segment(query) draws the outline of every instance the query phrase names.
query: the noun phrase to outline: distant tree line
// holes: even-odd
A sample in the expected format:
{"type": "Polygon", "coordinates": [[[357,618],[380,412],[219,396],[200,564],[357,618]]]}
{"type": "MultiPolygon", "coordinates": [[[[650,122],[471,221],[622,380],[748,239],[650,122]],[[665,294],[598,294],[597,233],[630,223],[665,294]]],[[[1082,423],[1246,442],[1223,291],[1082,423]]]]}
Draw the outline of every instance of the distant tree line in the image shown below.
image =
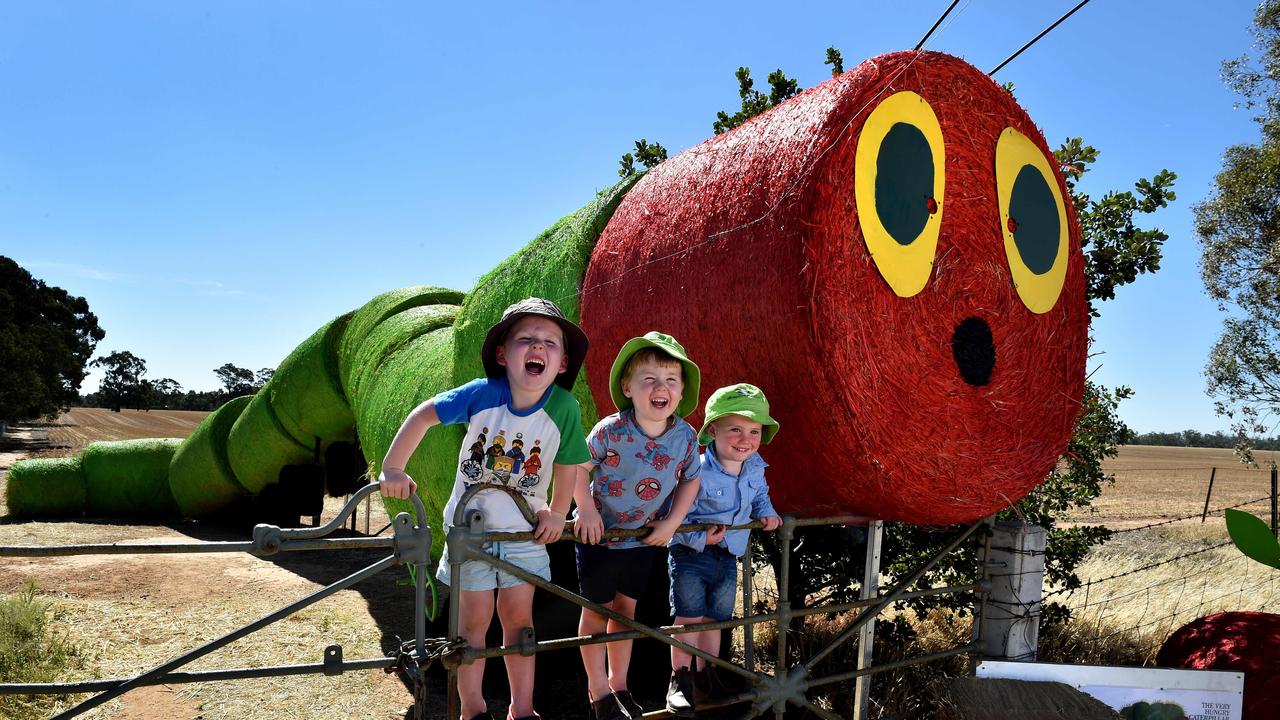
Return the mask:
{"type": "Polygon", "coordinates": [[[1242,442],[1246,442],[1255,449],[1264,450],[1280,450],[1280,436],[1270,438],[1256,437],[1247,437],[1234,433],[1226,433],[1219,431],[1212,433],[1204,433],[1194,430],[1186,430],[1178,432],[1152,432],[1135,435],[1129,444],[1136,445],[1148,445],[1182,447],[1196,447],[1236,449],[1242,442]]]}
{"type": "Polygon", "coordinates": [[[85,407],[100,407],[119,412],[123,407],[139,410],[162,409],[187,410],[213,410],[233,397],[255,393],[264,386],[274,373],[273,368],[262,368],[256,372],[227,363],[213,370],[222,385],[222,389],[206,391],[185,390],[177,381],[169,378],[154,379],[146,378],[146,361],[128,351],[116,351],[93,361],[90,366],[103,368],[105,373],[98,392],[80,396],[78,405],[85,407]]]}

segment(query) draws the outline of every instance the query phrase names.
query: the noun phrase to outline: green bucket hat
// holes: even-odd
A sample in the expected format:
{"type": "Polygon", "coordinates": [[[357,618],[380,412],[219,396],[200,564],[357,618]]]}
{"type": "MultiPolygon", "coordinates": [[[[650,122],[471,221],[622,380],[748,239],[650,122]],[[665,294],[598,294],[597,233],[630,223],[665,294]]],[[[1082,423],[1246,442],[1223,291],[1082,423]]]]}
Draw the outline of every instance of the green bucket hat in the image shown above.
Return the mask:
{"type": "Polygon", "coordinates": [[[678,416],[685,417],[696,409],[700,387],[700,368],[688,358],[682,345],[671,336],[651,330],[642,337],[633,338],[625,343],[619,352],[612,366],[610,374],[610,392],[612,400],[619,411],[633,407],[632,401],[623,394],[621,384],[623,372],[629,359],[640,350],[650,347],[658,349],[681,363],[683,367],[684,390],[682,398],[676,410],[678,416]]]}
{"type": "Polygon", "coordinates": [[[770,416],[769,403],[764,393],[756,386],[744,382],[718,389],[708,398],[705,408],[705,420],[698,436],[700,445],[709,445],[713,440],[707,427],[716,420],[729,415],[739,415],[762,424],[762,444],[769,444],[779,428],[779,423],[770,416]]]}

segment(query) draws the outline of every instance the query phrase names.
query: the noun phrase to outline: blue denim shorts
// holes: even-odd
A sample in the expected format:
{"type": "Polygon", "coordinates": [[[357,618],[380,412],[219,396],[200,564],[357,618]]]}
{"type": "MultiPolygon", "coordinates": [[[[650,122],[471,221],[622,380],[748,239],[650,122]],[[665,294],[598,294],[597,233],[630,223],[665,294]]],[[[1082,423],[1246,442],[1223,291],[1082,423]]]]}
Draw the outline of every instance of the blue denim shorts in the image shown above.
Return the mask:
{"type": "Polygon", "coordinates": [[[737,557],[717,545],[698,552],[687,546],[677,544],[669,548],[669,568],[671,577],[670,600],[673,615],[692,618],[708,617],[714,620],[727,620],[731,618],[734,608],[737,586],[737,557]]]}
{"type": "MultiPolygon", "coordinates": [[[[545,546],[529,541],[493,541],[483,543],[482,550],[486,554],[506,561],[545,580],[550,580],[550,570],[549,557],[545,546]]],[[[463,561],[460,568],[461,584],[460,590],[467,591],[491,590],[525,584],[523,580],[488,563],[478,560],[463,561]]],[[[447,543],[436,573],[436,578],[446,585],[450,585],[450,564],[447,543]]]]}

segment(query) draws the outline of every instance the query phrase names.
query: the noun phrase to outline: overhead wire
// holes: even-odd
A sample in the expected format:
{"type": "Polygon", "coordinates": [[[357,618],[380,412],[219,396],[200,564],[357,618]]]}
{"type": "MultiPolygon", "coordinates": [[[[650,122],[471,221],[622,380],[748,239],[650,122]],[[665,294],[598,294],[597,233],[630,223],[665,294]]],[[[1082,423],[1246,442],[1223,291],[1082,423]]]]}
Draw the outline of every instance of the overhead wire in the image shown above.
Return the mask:
{"type": "Polygon", "coordinates": [[[1077,5],[1040,33],[1030,41],[1024,45],[987,74],[992,76],[1027,49],[1029,48],[1089,2],[1091,0],[1082,0],[1077,5]]]}

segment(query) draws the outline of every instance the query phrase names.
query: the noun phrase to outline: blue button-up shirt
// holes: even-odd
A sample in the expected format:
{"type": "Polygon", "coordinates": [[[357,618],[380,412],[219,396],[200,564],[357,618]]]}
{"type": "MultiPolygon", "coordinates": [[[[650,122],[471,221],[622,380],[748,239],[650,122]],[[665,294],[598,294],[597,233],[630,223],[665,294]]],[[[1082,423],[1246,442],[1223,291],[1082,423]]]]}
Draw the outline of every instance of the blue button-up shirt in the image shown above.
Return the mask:
{"type": "MultiPolygon", "coordinates": [[[[777,514],[770,501],[764,472],[767,465],[758,453],[747,459],[738,475],[731,475],[721,466],[712,449],[708,448],[702,455],[701,482],[699,493],[687,516],[686,524],[703,523],[725,525],[738,525],[777,514]]],[[[745,554],[749,537],[749,530],[730,530],[720,544],[734,555],[739,557],[745,554]]],[[[683,544],[699,552],[705,549],[706,531],[676,533],[670,544],[683,544]]]]}

